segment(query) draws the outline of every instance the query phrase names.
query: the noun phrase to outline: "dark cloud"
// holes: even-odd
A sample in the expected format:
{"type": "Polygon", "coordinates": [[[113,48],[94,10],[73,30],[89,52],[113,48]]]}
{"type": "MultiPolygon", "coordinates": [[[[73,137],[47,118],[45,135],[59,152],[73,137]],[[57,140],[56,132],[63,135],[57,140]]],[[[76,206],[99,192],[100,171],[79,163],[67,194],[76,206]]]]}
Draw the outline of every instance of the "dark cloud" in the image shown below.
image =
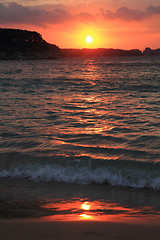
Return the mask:
{"type": "Polygon", "coordinates": [[[141,11],[137,9],[130,9],[127,7],[122,7],[116,10],[116,12],[112,12],[108,10],[104,11],[102,11],[103,16],[107,19],[121,19],[125,21],[140,21],[145,19],[148,18],[152,17],[153,15],[160,14],[160,6],[155,7],[153,6],[149,6],[149,7],[144,10],[146,11],[141,11]]]}
{"type": "MultiPolygon", "coordinates": [[[[95,18],[92,13],[86,12],[81,12],[77,14],[71,14],[69,8],[67,8],[63,5],[51,5],[51,7],[37,6],[32,7],[26,6],[21,5],[13,2],[6,4],[0,3],[0,24],[6,24],[10,23],[17,24],[30,24],[40,26],[44,26],[49,23],[52,24],[61,23],[65,22],[69,20],[84,22],[93,22],[97,16],[95,18]]],[[[107,10],[105,11],[101,9],[102,14],[105,19],[121,19],[125,21],[140,21],[144,19],[149,18],[154,15],[160,14],[160,6],[154,7],[156,6],[150,6],[143,11],[136,9],[130,9],[127,7],[122,7],[118,9],[114,12],[107,10]]]]}
{"type": "Polygon", "coordinates": [[[6,5],[4,4],[0,4],[0,22],[1,24],[10,23],[16,23],[31,24],[41,26],[45,25],[48,23],[54,24],[59,23],[61,23],[72,19],[85,21],[88,20],[93,20],[93,16],[91,14],[87,13],[81,13],[78,15],[73,15],[68,11],[64,10],[64,8],[56,8],[49,10],[42,9],[38,7],[36,8],[32,8],[27,6],[23,6],[13,2],[6,5]]]}

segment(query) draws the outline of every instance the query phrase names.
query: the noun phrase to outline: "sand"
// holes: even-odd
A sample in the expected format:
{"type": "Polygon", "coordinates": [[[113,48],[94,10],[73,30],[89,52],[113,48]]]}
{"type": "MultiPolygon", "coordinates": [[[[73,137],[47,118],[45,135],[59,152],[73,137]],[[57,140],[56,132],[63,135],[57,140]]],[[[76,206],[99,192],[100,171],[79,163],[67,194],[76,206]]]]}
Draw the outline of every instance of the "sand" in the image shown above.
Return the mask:
{"type": "Polygon", "coordinates": [[[11,219],[13,220],[0,220],[0,239],[3,240],[49,240],[54,239],[61,240],[65,239],[70,240],[95,240],[93,239],[107,240],[156,240],[160,239],[160,224],[151,224],[143,222],[143,223],[111,222],[80,221],[74,222],[45,222],[33,219],[31,220],[27,220],[21,219],[17,220],[11,219]]]}

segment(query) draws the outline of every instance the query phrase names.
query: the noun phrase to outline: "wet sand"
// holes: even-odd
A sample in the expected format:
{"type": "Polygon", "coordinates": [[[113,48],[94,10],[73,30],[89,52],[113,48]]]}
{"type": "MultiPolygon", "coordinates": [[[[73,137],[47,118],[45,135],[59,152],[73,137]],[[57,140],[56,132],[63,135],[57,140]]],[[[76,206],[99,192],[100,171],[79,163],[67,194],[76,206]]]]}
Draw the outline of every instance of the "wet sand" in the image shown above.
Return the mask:
{"type": "Polygon", "coordinates": [[[105,240],[141,240],[143,239],[148,240],[155,239],[153,240],[159,239],[160,235],[160,224],[141,222],[142,223],[112,222],[79,221],[75,222],[46,222],[34,219],[30,220],[22,219],[17,220],[11,219],[13,220],[0,220],[0,236],[1,240],[34,240],[49,240],[54,239],[61,240],[65,239],[74,240],[83,240],[81,239],[92,240],[96,239],[105,240]]]}

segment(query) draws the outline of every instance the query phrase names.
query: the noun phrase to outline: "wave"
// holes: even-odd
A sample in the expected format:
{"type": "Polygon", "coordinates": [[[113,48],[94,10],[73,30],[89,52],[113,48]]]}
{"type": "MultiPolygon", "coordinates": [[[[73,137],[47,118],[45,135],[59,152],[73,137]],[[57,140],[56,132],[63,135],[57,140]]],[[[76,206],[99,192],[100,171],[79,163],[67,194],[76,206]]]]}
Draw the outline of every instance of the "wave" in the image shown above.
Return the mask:
{"type": "Polygon", "coordinates": [[[120,186],[136,188],[146,188],[160,191],[160,167],[159,163],[147,163],[143,162],[123,161],[118,161],[108,160],[110,161],[100,160],[90,161],[82,159],[76,159],[74,160],[62,161],[58,164],[59,163],[36,164],[30,163],[23,165],[13,166],[7,169],[0,169],[0,178],[27,178],[34,181],[51,181],[67,183],[80,184],[92,184],[90,183],[99,184],[109,184],[113,186],[120,186]]]}

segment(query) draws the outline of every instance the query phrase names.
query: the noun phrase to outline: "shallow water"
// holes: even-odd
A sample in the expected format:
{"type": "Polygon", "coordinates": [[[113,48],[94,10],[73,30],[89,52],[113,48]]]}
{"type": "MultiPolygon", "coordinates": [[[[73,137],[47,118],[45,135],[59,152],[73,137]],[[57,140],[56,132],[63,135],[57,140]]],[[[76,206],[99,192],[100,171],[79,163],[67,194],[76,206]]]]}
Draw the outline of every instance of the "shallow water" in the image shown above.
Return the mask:
{"type": "Polygon", "coordinates": [[[160,223],[160,207],[159,202],[160,196],[160,192],[153,192],[149,190],[145,190],[117,187],[112,187],[109,185],[97,185],[93,184],[89,185],[79,185],[62,183],[44,182],[35,182],[24,179],[3,179],[0,183],[0,219],[35,218],[44,221],[101,221],[132,222],[141,223],[139,222],[160,223]]]}
{"type": "Polygon", "coordinates": [[[84,184],[94,183],[99,184],[108,183],[112,185],[127,186],[138,188],[146,188],[160,190],[160,181],[159,148],[160,142],[159,129],[160,58],[119,58],[77,59],[44,60],[34,61],[0,61],[0,68],[1,123],[0,142],[0,178],[28,178],[34,180],[84,184]]]}

